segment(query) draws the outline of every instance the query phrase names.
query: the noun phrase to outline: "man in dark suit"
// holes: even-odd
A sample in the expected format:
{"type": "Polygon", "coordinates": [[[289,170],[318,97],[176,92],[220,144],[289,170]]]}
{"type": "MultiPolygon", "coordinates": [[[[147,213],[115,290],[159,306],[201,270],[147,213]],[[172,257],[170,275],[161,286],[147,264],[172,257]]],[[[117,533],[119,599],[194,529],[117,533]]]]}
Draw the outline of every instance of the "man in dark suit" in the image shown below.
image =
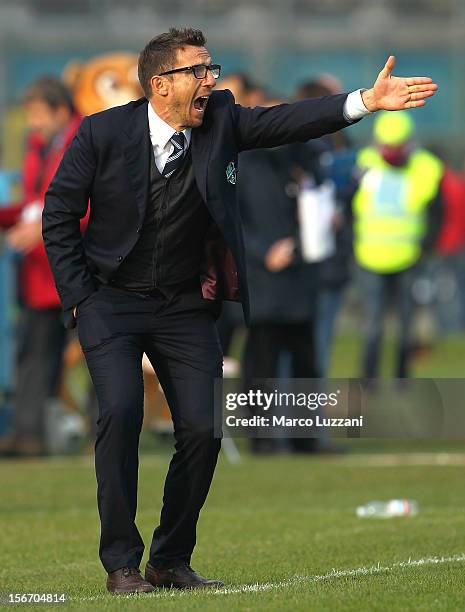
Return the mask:
{"type": "Polygon", "coordinates": [[[213,64],[200,30],[172,30],[149,41],[139,57],[139,79],[147,97],[84,119],[47,192],[43,220],[43,237],[65,314],[65,325],[73,327],[77,318],[78,333],[100,404],[95,455],[101,525],[100,558],[108,574],[107,587],[112,592],[150,591],[154,586],[201,587],[223,584],[200,577],[189,565],[195,542],[198,516],[208,492],[221,443],[213,434],[213,382],[222,376],[222,356],[214,321],[223,299],[242,301],[247,319],[248,303],[242,232],[236,199],[236,159],[239,151],[306,140],[343,128],[373,109],[418,107],[436,88],[429,79],[390,78],[395,59],[391,56],[372,89],[269,108],[241,108],[228,91],[212,93],[221,68],[213,64]],[[138,443],[143,414],[142,353],[150,358],[168,399],[175,428],[176,448],[166,479],[160,522],[153,535],[144,581],[139,571],[144,545],[135,524],[138,468],[138,443]],[[82,240],[78,222],[86,213],[90,198],[90,218],[82,240]]]}

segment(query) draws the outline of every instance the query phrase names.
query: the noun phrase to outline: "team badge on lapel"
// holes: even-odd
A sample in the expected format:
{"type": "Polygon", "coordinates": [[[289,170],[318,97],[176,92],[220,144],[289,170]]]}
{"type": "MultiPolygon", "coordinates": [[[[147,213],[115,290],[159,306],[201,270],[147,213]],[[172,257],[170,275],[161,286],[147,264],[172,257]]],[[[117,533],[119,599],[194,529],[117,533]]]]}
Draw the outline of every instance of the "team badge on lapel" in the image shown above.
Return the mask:
{"type": "Polygon", "coordinates": [[[227,180],[230,184],[234,185],[236,184],[237,176],[237,171],[235,165],[233,161],[232,161],[227,165],[226,172],[226,176],[227,180]]]}

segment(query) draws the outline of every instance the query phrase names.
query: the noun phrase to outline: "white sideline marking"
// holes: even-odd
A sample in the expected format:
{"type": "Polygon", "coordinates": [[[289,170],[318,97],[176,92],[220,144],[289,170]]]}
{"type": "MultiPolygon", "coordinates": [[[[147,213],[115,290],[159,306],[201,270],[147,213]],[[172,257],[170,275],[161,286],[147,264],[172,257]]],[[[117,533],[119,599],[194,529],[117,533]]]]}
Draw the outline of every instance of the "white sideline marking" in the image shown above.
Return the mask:
{"type": "Polygon", "coordinates": [[[385,467],[408,466],[461,466],[465,465],[465,453],[432,452],[430,453],[396,453],[350,454],[344,457],[340,465],[348,467],[360,466],[365,467],[385,467]]]}
{"type": "MultiPolygon", "coordinates": [[[[357,466],[368,467],[395,467],[400,465],[419,466],[465,466],[465,453],[440,451],[438,452],[426,452],[368,453],[351,452],[342,456],[319,456],[312,458],[312,462],[351,467],[357,466]]],[[[65,458],[59,458],[55,457],[26,460],[11,461],[11,465],[32,468],[65,469],[70,467],[87,469],[94,466],[94,454],[65,458]]],[[[157,465],[166,466],[169,461],[169,456],[155,454],[141,454],[140,463],[142,468],[157,465]]],[[[284,460],[291,461],[296,458],[290,457],[283,457],[284,460]]],[[[282,459],[276,457],[276,462],[282,459]]]]}
{"type": "MultiPolygon", "coordinates": [[[[456,555],[437,557],[428,557],[417,559],[410,558],[406,561],[395,562],[390,565],[377,564],[372,566],[338,570],[334,569],[327,573],[319,575],[297,576],[277,582],[247,585],[195,591],[170,589],[163,590],[150,594],[121,595],[117,597],[130,599],[142,597],[147,598],[155,598],[191,595],[195,594],[210,595],[227,595],[275,590],[298,585],[304,583],[327,581],[341,578],[372,575],[418,566],[465,562],[465,553],[456,555]]],[[[71,597],[69,601],[91,601],[108,598],[108,593],[89,597],[71,597]]]]}

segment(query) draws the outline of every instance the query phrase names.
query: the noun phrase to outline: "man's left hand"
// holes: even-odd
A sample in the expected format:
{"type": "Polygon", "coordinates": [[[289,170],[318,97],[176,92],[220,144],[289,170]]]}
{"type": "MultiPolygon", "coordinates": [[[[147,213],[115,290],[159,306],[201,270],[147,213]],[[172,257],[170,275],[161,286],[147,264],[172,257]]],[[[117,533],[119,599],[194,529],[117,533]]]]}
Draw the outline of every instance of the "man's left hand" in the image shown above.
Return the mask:
{"type": "Polygon", "coordinates": [[[41,219],[33,221],[21,221],[15,225],[12,229],[7,232],[7,242],[10,247],[25,254],[32,250],[35,247],[42,241],[42,228],[41,219]]]}
{"type": "Polygon", "coordinates": [[[429,77],[396,77],[391,75],[397,59],[393,56],[389,56],[384,68],[380,72],[373,88],[366,90],[362,93],[362,99],[367,109],[372,112],[379,110],[390,110],[388,111],[409,109],[424,106],[427,98],[433,95],[437,91],[438,87],[429,77]]]}

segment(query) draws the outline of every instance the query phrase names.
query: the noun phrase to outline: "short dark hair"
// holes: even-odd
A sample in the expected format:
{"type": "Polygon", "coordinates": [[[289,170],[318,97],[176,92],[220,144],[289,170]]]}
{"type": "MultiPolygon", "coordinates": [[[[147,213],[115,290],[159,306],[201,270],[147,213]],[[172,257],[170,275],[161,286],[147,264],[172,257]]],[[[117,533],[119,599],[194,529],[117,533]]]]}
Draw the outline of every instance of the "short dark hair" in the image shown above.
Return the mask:
{"type": "Polygon", "coordinates": [[[170,28],[169,32],[163,33],[151,39],[140,53],[138,63],[138,78],[146,97],[150,98],[152,94],[150,82],[152,76],[173,68],[177,58],[177,51],[187,46],[195,46],[200,47],[205,46],[206,39],[201,30],[190,28],[170,28]]]}
{"type": "Polygon", "coordinates": [[[60,107],[64,106],[68,108],[70,113],[74,113],[75,109],[71,92],[61,80],[53,76],[46,75],[37,79],[30,84],[25,91],[23,97],[23,102],[26,103],[34,101],[40,101],[45,102],[48,106],[54,110],[60,107]]]}
{"type": "Polygon", "coordinates": [[[249,75],[243,72],[232,72],[225,75],[224,78],[233,78],[237,80],[245,93],[249,93],[259,88],[258,84],[254,81],[252,79],[249,75]]]}
{"type": "Polygon", "coordinates": [[[332,93],[328,87],[322,83],[317,79],[313,79],[311,80],[305,81],[299,84],[296,91],[296,99],[299,100],[310,98],[326,96],[330,95],[332,93]]]}

